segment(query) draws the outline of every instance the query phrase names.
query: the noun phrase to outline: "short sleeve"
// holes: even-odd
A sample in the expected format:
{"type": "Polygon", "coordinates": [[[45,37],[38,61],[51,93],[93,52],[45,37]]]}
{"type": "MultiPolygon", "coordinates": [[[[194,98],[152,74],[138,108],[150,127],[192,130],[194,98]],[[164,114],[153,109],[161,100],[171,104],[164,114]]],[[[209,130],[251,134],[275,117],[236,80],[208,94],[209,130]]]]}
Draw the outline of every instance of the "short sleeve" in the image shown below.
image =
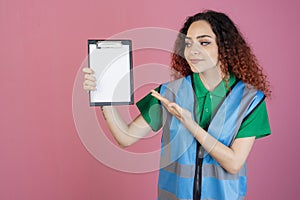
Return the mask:
{"type": "MultiPolygon", "coordinates": [[[[146,121],[150,126],[153,131],[158,131],[162,126],[162,110],[161,106],[160,101],[151,95],[151,93],[150,93],[146,95],[146,96],[136,103],[137,106],[141,114],[146,121]]],[[[160,86],[155,89],[158,93],[160,89],[160,86]]]]}
{"type": "Polygon", "coordinates": [[[270,126],[269,121],[266,105],[265,101],[263,101],[263,102],[259,104],[257,108],[243,121],[239,130],[237,134],[236,138],[240,138],[251,137],[255,136],[257,138],[256,139],[264,137],[271,134],[270,126]]]}

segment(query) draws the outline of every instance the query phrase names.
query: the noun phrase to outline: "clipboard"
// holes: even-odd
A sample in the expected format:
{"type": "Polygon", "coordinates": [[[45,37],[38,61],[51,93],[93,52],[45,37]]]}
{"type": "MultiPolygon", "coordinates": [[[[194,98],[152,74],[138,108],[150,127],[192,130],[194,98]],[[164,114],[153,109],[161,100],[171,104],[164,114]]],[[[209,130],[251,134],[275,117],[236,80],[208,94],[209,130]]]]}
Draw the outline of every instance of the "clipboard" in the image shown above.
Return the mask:
{"type": "Polygon", "coordinates": [[[128,105],[134,103],[133,80],[132,61],[132,44],[131,40],[88,40],[88,59],[89,67],[95,72],[96,82],[97,91],[90,91],[90,106],[118,105],[128,105]]]}

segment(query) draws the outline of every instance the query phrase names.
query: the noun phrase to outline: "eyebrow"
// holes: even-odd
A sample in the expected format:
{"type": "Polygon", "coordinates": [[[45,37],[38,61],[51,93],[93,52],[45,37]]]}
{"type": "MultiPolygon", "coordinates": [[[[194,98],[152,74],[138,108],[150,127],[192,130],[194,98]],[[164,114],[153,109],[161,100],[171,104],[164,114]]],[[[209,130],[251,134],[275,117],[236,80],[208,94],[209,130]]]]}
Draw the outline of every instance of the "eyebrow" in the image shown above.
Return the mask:
{"type": "MultiPolygon", "coordinates": [[[[199,35],[201,36],[197,36],[196,39],[207,37],[212,38],[210,35],[199,35]]],[[[185,39],[190,39],[191,40],[193,38],[189,37],[186,36],[185,39]]]]}

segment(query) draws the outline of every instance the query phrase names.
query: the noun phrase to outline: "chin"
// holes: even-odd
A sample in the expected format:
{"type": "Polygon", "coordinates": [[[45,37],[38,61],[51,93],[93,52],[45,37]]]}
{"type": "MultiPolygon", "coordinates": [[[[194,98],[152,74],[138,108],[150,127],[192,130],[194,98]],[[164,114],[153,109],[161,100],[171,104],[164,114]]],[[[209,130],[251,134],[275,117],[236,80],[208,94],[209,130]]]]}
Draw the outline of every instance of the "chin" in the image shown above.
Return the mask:
{"type": "Polygon", "coordinates": [[[190,65],[190,68],[193,73],[200,73],[202,71],[200,70],[196,67],[190,65]]]}
{"type": "Polygon", "coordinates": [[[193,72],[196,73],[202,73],[213,69],[216,67],[204,66],[196,66],[198,67],[192,66],[194,67],[190,67],[193,72]]]}
{"type": "Polygon", "coordinates": [[[201,73],[205,71],[205,70],[193,67],[191,68],[192,72],[197,73],[201,73]]]}

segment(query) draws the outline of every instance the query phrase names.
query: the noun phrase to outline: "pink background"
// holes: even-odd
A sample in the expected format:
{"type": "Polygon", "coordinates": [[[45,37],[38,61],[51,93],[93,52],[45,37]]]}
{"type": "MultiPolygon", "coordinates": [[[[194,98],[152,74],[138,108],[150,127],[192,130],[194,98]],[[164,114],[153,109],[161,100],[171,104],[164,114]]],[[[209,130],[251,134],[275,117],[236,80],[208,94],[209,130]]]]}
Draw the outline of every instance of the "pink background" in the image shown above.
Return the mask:
{"type": "MultiPolygon", "coordinates": [[[[300,26],[299,21],[299,3],[295,0],[286,1],[234,0],[196,0],[186,1],[166,0],[162,1],[154,0],[145,1],[133,0],[125,1],[75,0],[71,1],[47,0],[0,0],[0,43],[1,81],[0,160],[0,200],[30,199],[69,200],[95,199],[152,200],[156,198],[156,190],[157,172],[134,174],[117,171],[106,166],[93,157],[86,149],[77,134],[72,113],[72,94],[75,79],[83,61],[87,57],[86,39],[91,38],[105,38],[126,30],[152,26],[178,30],[186,17],[207,8],[225,12],[237,23],[255,52],[272,84],[273,96],[268,102],[268,107],[273,135],[257,141],[248,160],[249,186],[247,199],[263,200],[268,199],[296,199],[300,197],[299,192],[300,165],[298,151],[300,137],[296,119],[299,109],[296,103],[300,101],[296,81],[300,72],[298,64],[300,26]]],[[[168,63],[169,56],[143,56],[147,51],[135,55],[135,65],[152,62],[168,63]]],[[[143,151],[144,145],[148,148],[158,145],[150,140],[135,145],[128,150],[143,151]]],[[[140,90],[136,100],[150,89],[145,87],[140,90]]],[[[133,115],[137,113],[133,107],[133,115]]]]}

